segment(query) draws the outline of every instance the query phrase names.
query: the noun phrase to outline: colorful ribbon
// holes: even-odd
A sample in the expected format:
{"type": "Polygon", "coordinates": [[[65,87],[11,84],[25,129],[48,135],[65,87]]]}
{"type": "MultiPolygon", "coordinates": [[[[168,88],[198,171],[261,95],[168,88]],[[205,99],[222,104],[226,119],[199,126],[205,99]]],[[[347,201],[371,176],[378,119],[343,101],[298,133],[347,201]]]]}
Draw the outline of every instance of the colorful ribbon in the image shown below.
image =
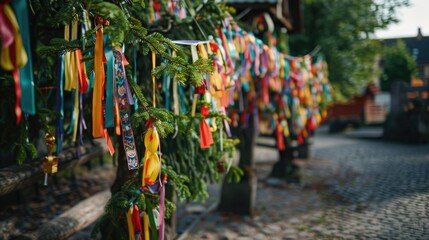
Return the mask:
{"type": "Polygon", "coordinates": [[[115,76],[116,80],[117,100],[119,111],[122,134],[123,144],[125,151],[129,170],[139,169],[139,163],[136,150],[133,132],[130,121],[129,105],[129,101],[128,97],[129,93],[129,89],[127,89],[126,85],[127,80],[124,67],[123,56],[122,52],[118,50],[114,50],[115,62],[115,76]]]}
{"type": "Polygon", "coordinates": [[[27,63],[28,59],[25,49],[23,45],[22,40],[20,33],[18,22],[12,9],[9,4],[0,4],[0,33],[3,40],[2,47],[0,55],[0,66],[4,69],[8,71],[12,71],[12,73],[15,85],[15,108],[16,122],[18,125],[22,117],[21,102],[21,97],[20,76],[18,68],[24,67],[27,63]]]}
{"type": "Polygon", "coordinates": [[[115,66],[114,59],[114,55],[112,50],[108,45],[108,35],[105,35],[104,40],[104,52],[107,64],[106,75],[106,84],[105,91],[106,89],[105,108],[105,118],[104,127],[107,128],[114,127],[114,70],[114,64],[115,66]]]}
{"type": "Polygon", "coordinates": [[[211,131],[209,126],[205,118],[209,115],[209,111],[210,111],[208,106],[203,105],[201,108],[201,114],[204,118],[204,119],[201,120],[200,127],[200,148],[209,148],[214,142],[213,140],[211,131]]]}
{"type": "Polygon", "coordinates": [[[33,76],[32,59],[31,52],[30,35],[29,28],[28,11],[27,0],[16,0],[11,3],[15,11],[19,13],[17,16],[17,21],[19,26],[19,30],[22,40],[26,54],[27,54],[28,60],[27,64],[19,70],[20,80],[20,86],[22,95],[21,100],[21,107],[23,112],[32,115],[36,114],[35,102],[35,98],[33,76]]]}
{"type": "Polygon", "coordinates": [[[149,127],[144,137],[145,152],[144,159],[144,164],[142,176],[142,185],[153,185],[158,179],[160,173],[161,163],[157,153],[156,152],[159,147],[159,136],[157,130],[152,126],[151,119],[148,123],[149,127]]]}
{"type": "Polygon", "coordinates": [[[64,95],[63,91],[64,77],[64,54],[60,54],[58,58],[57,67],[57,79],[56,100],[56,110],[59,114],[59,116],[57,116],[56,125],[56,154],[57,156],[61,153],[62,149],[63,136],[64,128],[64,95]]]}
{"type": "Polygon", "coordinates": [[[102,104],[103,92],[104,92],[103,88],[105,75],[104,70],[104,60],[103,62],[104,54],[104,50],[103,45],[104,41],[103,34],[103,28],[101,25],[96,31],[96,38],[94,52],[94,71],[95,75],[94,80],[93,99],[92,106],[93,106],[92,113],[92,134],[94,138],[103,137],[103,132],[102,130],[104,125],[103,122],[103,115],[102,104]]]}

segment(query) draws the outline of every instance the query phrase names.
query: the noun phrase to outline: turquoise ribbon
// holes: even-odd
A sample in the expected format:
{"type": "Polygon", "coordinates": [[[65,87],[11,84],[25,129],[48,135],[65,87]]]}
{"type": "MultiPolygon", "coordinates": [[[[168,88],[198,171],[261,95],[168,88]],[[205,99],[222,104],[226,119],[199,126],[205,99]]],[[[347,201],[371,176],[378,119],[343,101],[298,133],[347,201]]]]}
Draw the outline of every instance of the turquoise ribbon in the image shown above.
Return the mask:
{"type": "Polygon", "coordinates": [[[23,68],[19,69],[20,78],[21,96],[21,107],[23,112],[29,114],[33,115],[36,113],[35,102],[35,97],[33,75],[31,49],[29,30],[28,9],[26,0],[16,0],[11,3],[15,11],[20,33],[24,47],[28,57],[28,62],[23,68]]]}
{"type": "Polygon", "coordinates": [[[106,97],[105,118],[105,122],[104,124],[106,128],[114,127],[114,94],[114,56],[111,48],[109,47],[108,42],[108,35],[105,35],[104,40],[104,51],[107,62],[106,75],[106,97]]]}
{"type": "Polygon", "coordinates": [[[92,88],[93,90],[94,85],[94,81],[95,75],[94,71],[91,71],[89,78],[89,80],[88,93],[92,88]]]}
{"type": "Polygon", "coordinates": [[[170,94],[169,96],[170,88],[170,78],[167,72],[168,71],[165,71],[163,77],[163,90],[165,98],[165,108],[168,110],[170,110],[170,94]]]}
{"type": "Polygon", "coordinates": [[[184,91],[182,85],[180,83],[176,83],[178,84],[178,91],[180,100],[181,110],[182,114],[186,114],[186,109],[185,100],[184,91]]]}
{"type": "Polygon", "coordinates": [[[60,114],[57,118],[56,129],[56,143],[57,145],[56,150],[56,154],[58,155],[60,154],[62,150],[62,146],[64,131],[64,94],[63,90],[64,76],[64,54],[60,53],[58,60],[57,75],[58,79],[57,86],[56,92],[57,90],[56,103],[56,111],[60,114]]]}

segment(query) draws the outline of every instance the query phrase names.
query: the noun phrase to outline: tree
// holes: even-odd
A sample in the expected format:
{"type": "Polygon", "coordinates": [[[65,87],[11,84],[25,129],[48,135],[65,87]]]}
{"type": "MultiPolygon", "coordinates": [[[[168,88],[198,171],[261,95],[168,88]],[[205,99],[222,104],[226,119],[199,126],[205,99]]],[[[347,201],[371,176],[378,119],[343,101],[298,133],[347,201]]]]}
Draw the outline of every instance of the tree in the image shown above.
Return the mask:
{"type": "MultiPolygon", "coordinates": [[[[122,2],[94,0],[82,1],[32,1],[33,14],[31,24],[34,55],[33,60],[36,76],[44,76],[35,86],[38,93],[45,89],[49,94],[38,94],[36,98],[38,115],[30,120],[44,126],[48,132],[55,124],[57,131],[57,152],[61,151],[62,135],[71,146],[82,144],[82,138],[103,137],[110,143],[108,135],[116,135],[118,158],[117,178],[112,188],[112,197],[106,207],[106,213],[98,225],[105,239],[123,239],[142,234],[141,219],[147,235],[151,224],[151,238],[156,239],[158,234],[155,218],[159,210],[159,222],[173,210],[173,203],[164,200],[165,180],[168,176],[169,185],[173,186],[181,199],[203,199],[207,198],[206,181],[219,181],[223,159],[232,158],[237,142],[227,138],[226,130],[228,126],[224,107],[234,105],[231,120],[235,125],[256,123],[258,108],[272,112],[270,101],[278,105],[276,129],[280,140],[291,131],[304,133],[307,125],[316,123],[317,116],[321,119],[319,106],[324,100],[329,88],[327,78],[320,74],[321,68],[313,68],[309,57],[291,60],[289,56],[279,54],[276,48],[264,44],[239,28],[226,17],[224,5],[211,1],[153,1],[126,1],[122,2]],[[208,34],[215,36],[211,41],[198,44],[198,51],[193,47],[182,47],[166,37],[185,39],[208,39],[208,34]],[[78,134],[84,127],[84,118],[93,120],[86,125],[92,130],[92,136],[78,134]],[[188,17],[179,17],[173,12],[175,4],[188,12],[188,17]],[[289,61],[293,62],[294,80],[289,79],[289,61]],[[236,88],[242,89],[241,98],[236,93],[236,88]],[[205,79],[209,82],[210,90],[204,85],[205,79]],[[204,131],[213,138],[203,138],[204,131]],[[89,26],[92,21],[96,24],[94,29],[89,26]],[[205,91],[213,91],[209,97],[205,91]],[[173,104],[182,107],[172,109],[173,104]],[[132,102],[139,105],[131,108],[132,102]],[[64,126],[69,126],[65,135],[64,126]],[[52,92],[57,90],[57,98],[52,92]]],[[[7,68],[1,76],[12,87],[12,73],[7,68]]],[[[243,172],[232,165],[228,172],[237,178],[243,172]]],[[[20,144],[18,152],[34,152],[26,145],[20,144]]],[[[7,112],[11,116],[15,115],[9,102],[7,112]]],[[[27,134],[21,134],[20,141],[27,142],[27,134]]],[[[25,131],[27,123],[23,119],[21,129],[25,131]]],[[[161,240],[164,232],[160,226],[159,234],[161,240]]],[[[9,122],[4,126],[10,128],[13,123],[9,122]]],[[[2,52],[5,57],[10,52],[2,52]]]]}
{"type": "MultiPolygon", "coordinates": [[[[213,105],[203,99],[203,94],[194,94],[196,109],[192,114],[192,101],[184,98],[182,112],[174,113],[171,109],[173,98],[166,97],[170,90],[163,91],[160,82],[170,76],[176,85],[180,84],[184,94],[189,94],[203,84],[203,78],[213,72],[213,55],[192,60],[190,47],[180,47],[165,36],[179,36],[178,39],[208,39],[204,34],[217,35],[212,25],[218,25],[225,16],[222,6],[211,1],[204,4],[200,1],[189,2],[181,1],[103,1],[99,0],[81,1],[35,1],[31,2],[30,25],[33,56],[30,60],[34,68],[36,96],[35,101],[37,115],[23,118],[17,134],[14,116],[14,81],[10,69],[0,70],[2,89],[7,97],[1,100],[2,109],[1,124],[7,130],[2,133],[7,141],[1,141],[1,149],[10,149],[12,144],[18,164],[35,157],[34,145],[41,125],[45,131],[53,131],[56,125],[58,143],[62,143],[60,136],[64,136],[64,145],[74,146],[81,144],[81,139],[73,137],[68,130],[83,129],[82,119],[94,119],[95,89],[105,92],[105,98],[99,97],[99,103],[103,107],[98,116],[105,122],[86,121],[88,129],[105,128],[104,136],[117,134],[118,170],[117,178],[112,188],[112,197],[106,208],[106,214],[100,224],[106,239],[123,239],[127,237],[127,210],[131,207],[147,214],[150,220],[151,229],[155,230],[152,206],[161,205],[162,198],[159,189],[147,189],[146,179],[142,182],[142,167],[130,170],[127,161],[130,145],[124,146],[124,134],[135,142],[134,161],[141,162],[140,167],[150,158],[157,160],[154,169],[161,170],[160,181],[168,176],[168,184],[174,187],[179,198],[204,200],[207,196],[206,181],[219,181],[218,163],[228,154],[232,154],[236,141],[228,139],[222,127],[225,115],[216,110],[209,113],[202,111],[213,105]],[[200,125],[207,117],[211,119],[210,126],[219,130],[212,133],[214,145],[210,148],[200,148],[200,125]],[[109,106],[109,86],[115,79],[117,86],[111,90],[118,89],[116,99],[119,125],[107,127],[107,117],[112,115],[113,106],[109,106]],[[144,154],[149,148],[141,136],[150,132],[150,142],[161,137],[162,155],[155,157],[153,148],[151,155],[144,154]],[[182,19],[170,11],[169,5],[192,13],[182,19]],[[66,67],[73,75],[77,69],[69,69],[73,65],[80,65],[79,75],[68,79],[66,67]],[[101,84],[98,70],[106,69],[106,84],[101,84]],[[79,86],[62,93],[63,89],[70,82],[79,86]],[[55,90],[61,91],[59,98],[65,103],[60,105],[55,96],[55,90]],[[127,99],[120,98],[126,83],[127,99]],[[76,57],[80,52],[82,60],[70,60],[70,55],[76,57]],[[133,96],[138,108],[129,107],[133,96]],[[81,84],[89,86],[88,91],[82,91],[81,84]],[[98,62],[96,54],[104,49],[98,62]],[[127,118],[129,122],[124,128],[122,121],[127,118]],[[114,78],[107,77],[114,70],[116,74],[114,78]],[[89,27],[90,23],[95,23],[96,28],[89,27]],[[27,132],[27,126],[36,133],[27,132]],[[131,129],[134,133],[134,138],[129,133],[131,129]],[[107,57],[109,51],[115,55],[107,57]],[[125,66],[124,56],[129,64],[125,66]],[[194,6],[203,6],[197,10],[194,6]],[[104,47],[98,47],[104,41],[104,47]],[[162,16],[161,21],[154,21],[162,16]],[[75,119],[79,124],[73,125],[75,119]],[[66,131],[63,126],[69,126],[66,131]],[[158,167],[162,161],[162,168],[158,167]]],[[[174,209],[173,203],[165,201],[166,217],[174,209]]],[[[87,131],[80,136],[86,140],[92,138],[87,131]]],[[[229,173],[241,173],[233,165],[229,173]]],[[[3,5],[9,3],[0,3],[0,10],[3,15],[3,5]]],[[[151,233],[153,238],[157,235],[156,231],[151,233]]],[[[58,144],[57,152],[62,151],[58,144]]]]}
{"type": "Polygon", "coordinates": [[[395,45],[390,46],[386,46],[384,50],[384,54],[382,58],[383,63],[382,67],[383,71],[381,82],[382,89],[386,91],[390,91],[390,84],[394,81],[399,81],[410,82],[412,76],[416,73],[417,69],[415,60],[410,53],[403,41],[398,40],[395,45]]]}
{"type": "Polygon", "coordinates": [[[409,0],[350,0],[346,1],[340,0],[303,0],[303,18],[304,24],[302,33],[289,36],[292,54],[298,55],[307,53],[317,45],[321,46],[325,54],[329,69],[330,80],[333,86],[336,99],[342,99],[351,97],[358,92],[378,73],[373,68],[376,55],[381,53],[382,49],[378,41],[371,39],[375,30],[385,28],[390,24],[398,21],[395,13],[398,8],[409,4],[409,0]]]}

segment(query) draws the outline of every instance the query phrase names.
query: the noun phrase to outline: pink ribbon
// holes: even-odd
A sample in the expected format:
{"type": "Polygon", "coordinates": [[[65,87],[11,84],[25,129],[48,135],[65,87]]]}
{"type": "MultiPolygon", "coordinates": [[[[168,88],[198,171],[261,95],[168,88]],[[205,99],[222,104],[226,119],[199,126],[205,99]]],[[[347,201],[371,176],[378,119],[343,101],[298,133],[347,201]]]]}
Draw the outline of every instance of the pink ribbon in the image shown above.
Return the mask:
{"type": "Polygon", "coordinates": [[[2,48],[6,48],[10,46],[13,42],[14,40],[14,36],[13,29],[10,23],[5,16],[3,12],[4,12],[3,7],[4,4],[0,4],[0,34],[2,41],[2,48]]]}

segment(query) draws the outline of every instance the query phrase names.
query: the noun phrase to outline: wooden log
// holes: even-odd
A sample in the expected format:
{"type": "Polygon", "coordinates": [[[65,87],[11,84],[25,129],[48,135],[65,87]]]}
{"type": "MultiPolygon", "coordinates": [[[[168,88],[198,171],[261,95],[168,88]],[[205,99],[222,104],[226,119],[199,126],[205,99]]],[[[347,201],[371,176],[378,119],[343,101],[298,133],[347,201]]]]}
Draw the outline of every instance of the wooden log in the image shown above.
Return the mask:
{"type": "MultiPolygon", "coordinates": [[[[20,165],[16,165],[0,169],[0,196],[18,190],[35,182],[36,181],[43,181],[43,176],[44,174],[41,168],[41,160],[34,160],[33,162],[20,165]]],[[[102,155],[108,151],[106,144],[101,141],[97,141],[93,144],[87,143],[79,148],[80,153],[80,157],[77,156],[77,148],[73,147],[73,148],[66,149],[60,154],[59,171],[78,165],[82,164],[94,158],[102,155]]]]}
{"type": "Polygon", "coordinates": [[[111,195],[110,190],[105,190],[94,195],[80,202],[76,205],[62,214],[56,217],[52,220],[41,226],[40,228],[33,232],[14,237],[15,240],[34,240],[38,239],[51,240],[56,240],[65,239],[88,226],[104,214],[104,208],[111,195]]]}

